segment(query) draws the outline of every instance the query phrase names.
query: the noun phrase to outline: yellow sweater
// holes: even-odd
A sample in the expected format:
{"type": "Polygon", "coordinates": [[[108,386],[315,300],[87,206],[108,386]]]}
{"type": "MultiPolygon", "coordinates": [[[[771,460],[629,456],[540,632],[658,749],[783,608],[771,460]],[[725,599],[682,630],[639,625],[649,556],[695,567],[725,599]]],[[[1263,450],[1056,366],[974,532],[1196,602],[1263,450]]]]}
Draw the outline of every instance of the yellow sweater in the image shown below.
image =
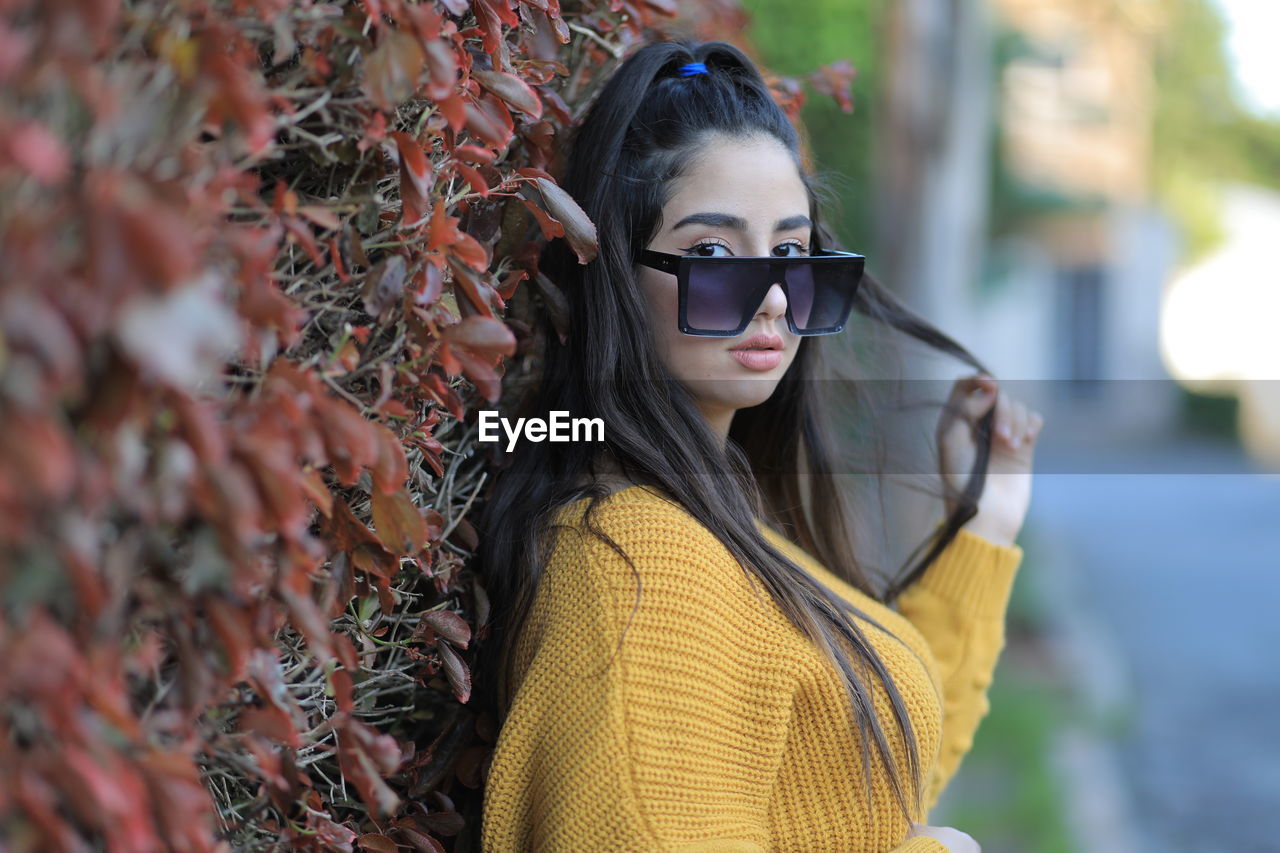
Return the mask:
{"type": "MultiPolygon", "coordinates": [[[[642,586],[619,554],[579,527],[587,502],[585,498],[561,508],[557,521],[574,529],[562,531],[539,586],[529,621],[519,635],[512,705],[498,739],[484,794],[482,848],[485,853],[632,851],[651,853],[857,853],[879,851],[942,853],[948,848],[931,838],[906,838],[909,828],[878,765],[869,802],[860,765],[863,748],[835,672],[811,642],[790,623],[754,576],[748,576],[717,538],[680,506],[645,486],[633,486],[609,496],[596,512],[600,525],[632,558],[642,586]]],[[[964,529],[892,611],[836,577],[798,547],[759,521],[768,539],[806,571],[894,634],[863,626],[895,680],[910,714],[927,779],[925,815],[955,771],[988,707],[986,692],[1004,641],[1004,613],[1022,549],[996,545],[964,529]]],[[[882,726],[901,762],[906,754],[883,687],[874,696],[882,726]]]]}

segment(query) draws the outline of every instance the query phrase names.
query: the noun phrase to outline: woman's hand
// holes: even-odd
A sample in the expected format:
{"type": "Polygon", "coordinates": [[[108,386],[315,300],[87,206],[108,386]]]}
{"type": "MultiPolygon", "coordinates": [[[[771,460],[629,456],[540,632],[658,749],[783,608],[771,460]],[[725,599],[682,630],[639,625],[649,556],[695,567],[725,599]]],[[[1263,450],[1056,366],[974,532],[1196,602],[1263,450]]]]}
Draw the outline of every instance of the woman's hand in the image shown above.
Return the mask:
{"type": "MultiPolygon", "coordinates": [[[[956,492],[962,491],[969,476],[977,451],[971,426],[995,405],[994,427],[986,481],[979,502],[977,515],[966,524],[967,529],[997,544],[1012,545],[1023,523],[1030,502],[1032,461],[1035,443],[1043,425],[1043,417],[1001,391],[996,380],[984,373],[957,379],[938,425],[936,434],[943,477],[956,492]]],[[[946,510],[949,515],[955,508],[954,502],[947,500],[946,510]]]]}
{"type": "Polygon", "coordinates": [[[912,823],[911,830],[907,837],[929,837],[939,841],[952,853],[981,853],[981,847],[970,835],[954,828],[933,826],[916,823],[912,823]]]}

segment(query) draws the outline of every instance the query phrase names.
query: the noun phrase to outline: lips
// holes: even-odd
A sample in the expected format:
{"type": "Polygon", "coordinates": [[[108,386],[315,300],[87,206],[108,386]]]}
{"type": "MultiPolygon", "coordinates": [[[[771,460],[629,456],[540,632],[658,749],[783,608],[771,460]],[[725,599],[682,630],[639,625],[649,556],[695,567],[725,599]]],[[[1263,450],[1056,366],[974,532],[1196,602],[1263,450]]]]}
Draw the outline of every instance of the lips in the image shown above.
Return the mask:
{"type": "Polygon", "coordinates": [[[781,351],[783,348],[783,341],[778,335],[757,334],[747,339],[738,345],[731,348],[733,351],[750,350],[772,350],[781,351]]]}

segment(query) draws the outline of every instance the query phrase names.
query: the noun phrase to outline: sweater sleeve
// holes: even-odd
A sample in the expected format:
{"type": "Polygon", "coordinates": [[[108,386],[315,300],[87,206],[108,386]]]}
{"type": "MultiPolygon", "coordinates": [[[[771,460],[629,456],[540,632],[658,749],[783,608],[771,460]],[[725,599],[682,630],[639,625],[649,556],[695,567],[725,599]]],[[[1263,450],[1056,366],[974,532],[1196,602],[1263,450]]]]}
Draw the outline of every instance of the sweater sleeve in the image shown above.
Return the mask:
{"type": "MultiPolygon", "coordinates": [[[[741,568],[711,533],[686,514],[683,520],[653,516],[600,524],[632,559],[635,569],[605,543],[575,530],[546,567],[517,655],[518,679],[486,784],[482,847],[484,851],[669,851],[673,853],[768,853],[770,849],[769,804],[786,740],[794,678],[785,659],[752,645],[764,615],[741,568]]],[[[911,839],[896,850],[913,853],[942,853],[946,848],[931,839],[911,839]]]]}
{"type": "Polygon", "coordinates": [[[944,716],[939,754],[926,793],[926,809],[931,809],[971,747],[978,725],[990,710],[988,692],[1005,639],[1005,616],[1014,579],[1024,553],[1018,545],[999,546],[962,527],[957,535],[923,576],[899,596],[898,609],[923,634],[938,664],[942,682],[944,716]]]}

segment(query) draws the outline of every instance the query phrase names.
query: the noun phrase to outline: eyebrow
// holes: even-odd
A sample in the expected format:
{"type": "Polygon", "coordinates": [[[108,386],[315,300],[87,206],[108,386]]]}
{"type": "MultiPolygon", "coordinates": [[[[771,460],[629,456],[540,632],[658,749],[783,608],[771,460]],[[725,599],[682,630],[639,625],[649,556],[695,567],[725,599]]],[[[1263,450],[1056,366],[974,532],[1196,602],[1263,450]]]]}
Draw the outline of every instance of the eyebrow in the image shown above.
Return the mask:
{"type": "MultiPolygon", "coordinates": [[[[712,212],[702,212],[692,214],[683,218],[672,227],[672,231],[678,230],[685,225],[694,224],[700,224],[715,227],[721,227],[744,232],[748,229],[746,220],[741,217],[732,214],[712,212]]],[[[796,215],[778,221],[775,226],[775,231],[784,231],[806,227],[810,227],[812,223],[809,217],[804,215],[796,215]]]]}

